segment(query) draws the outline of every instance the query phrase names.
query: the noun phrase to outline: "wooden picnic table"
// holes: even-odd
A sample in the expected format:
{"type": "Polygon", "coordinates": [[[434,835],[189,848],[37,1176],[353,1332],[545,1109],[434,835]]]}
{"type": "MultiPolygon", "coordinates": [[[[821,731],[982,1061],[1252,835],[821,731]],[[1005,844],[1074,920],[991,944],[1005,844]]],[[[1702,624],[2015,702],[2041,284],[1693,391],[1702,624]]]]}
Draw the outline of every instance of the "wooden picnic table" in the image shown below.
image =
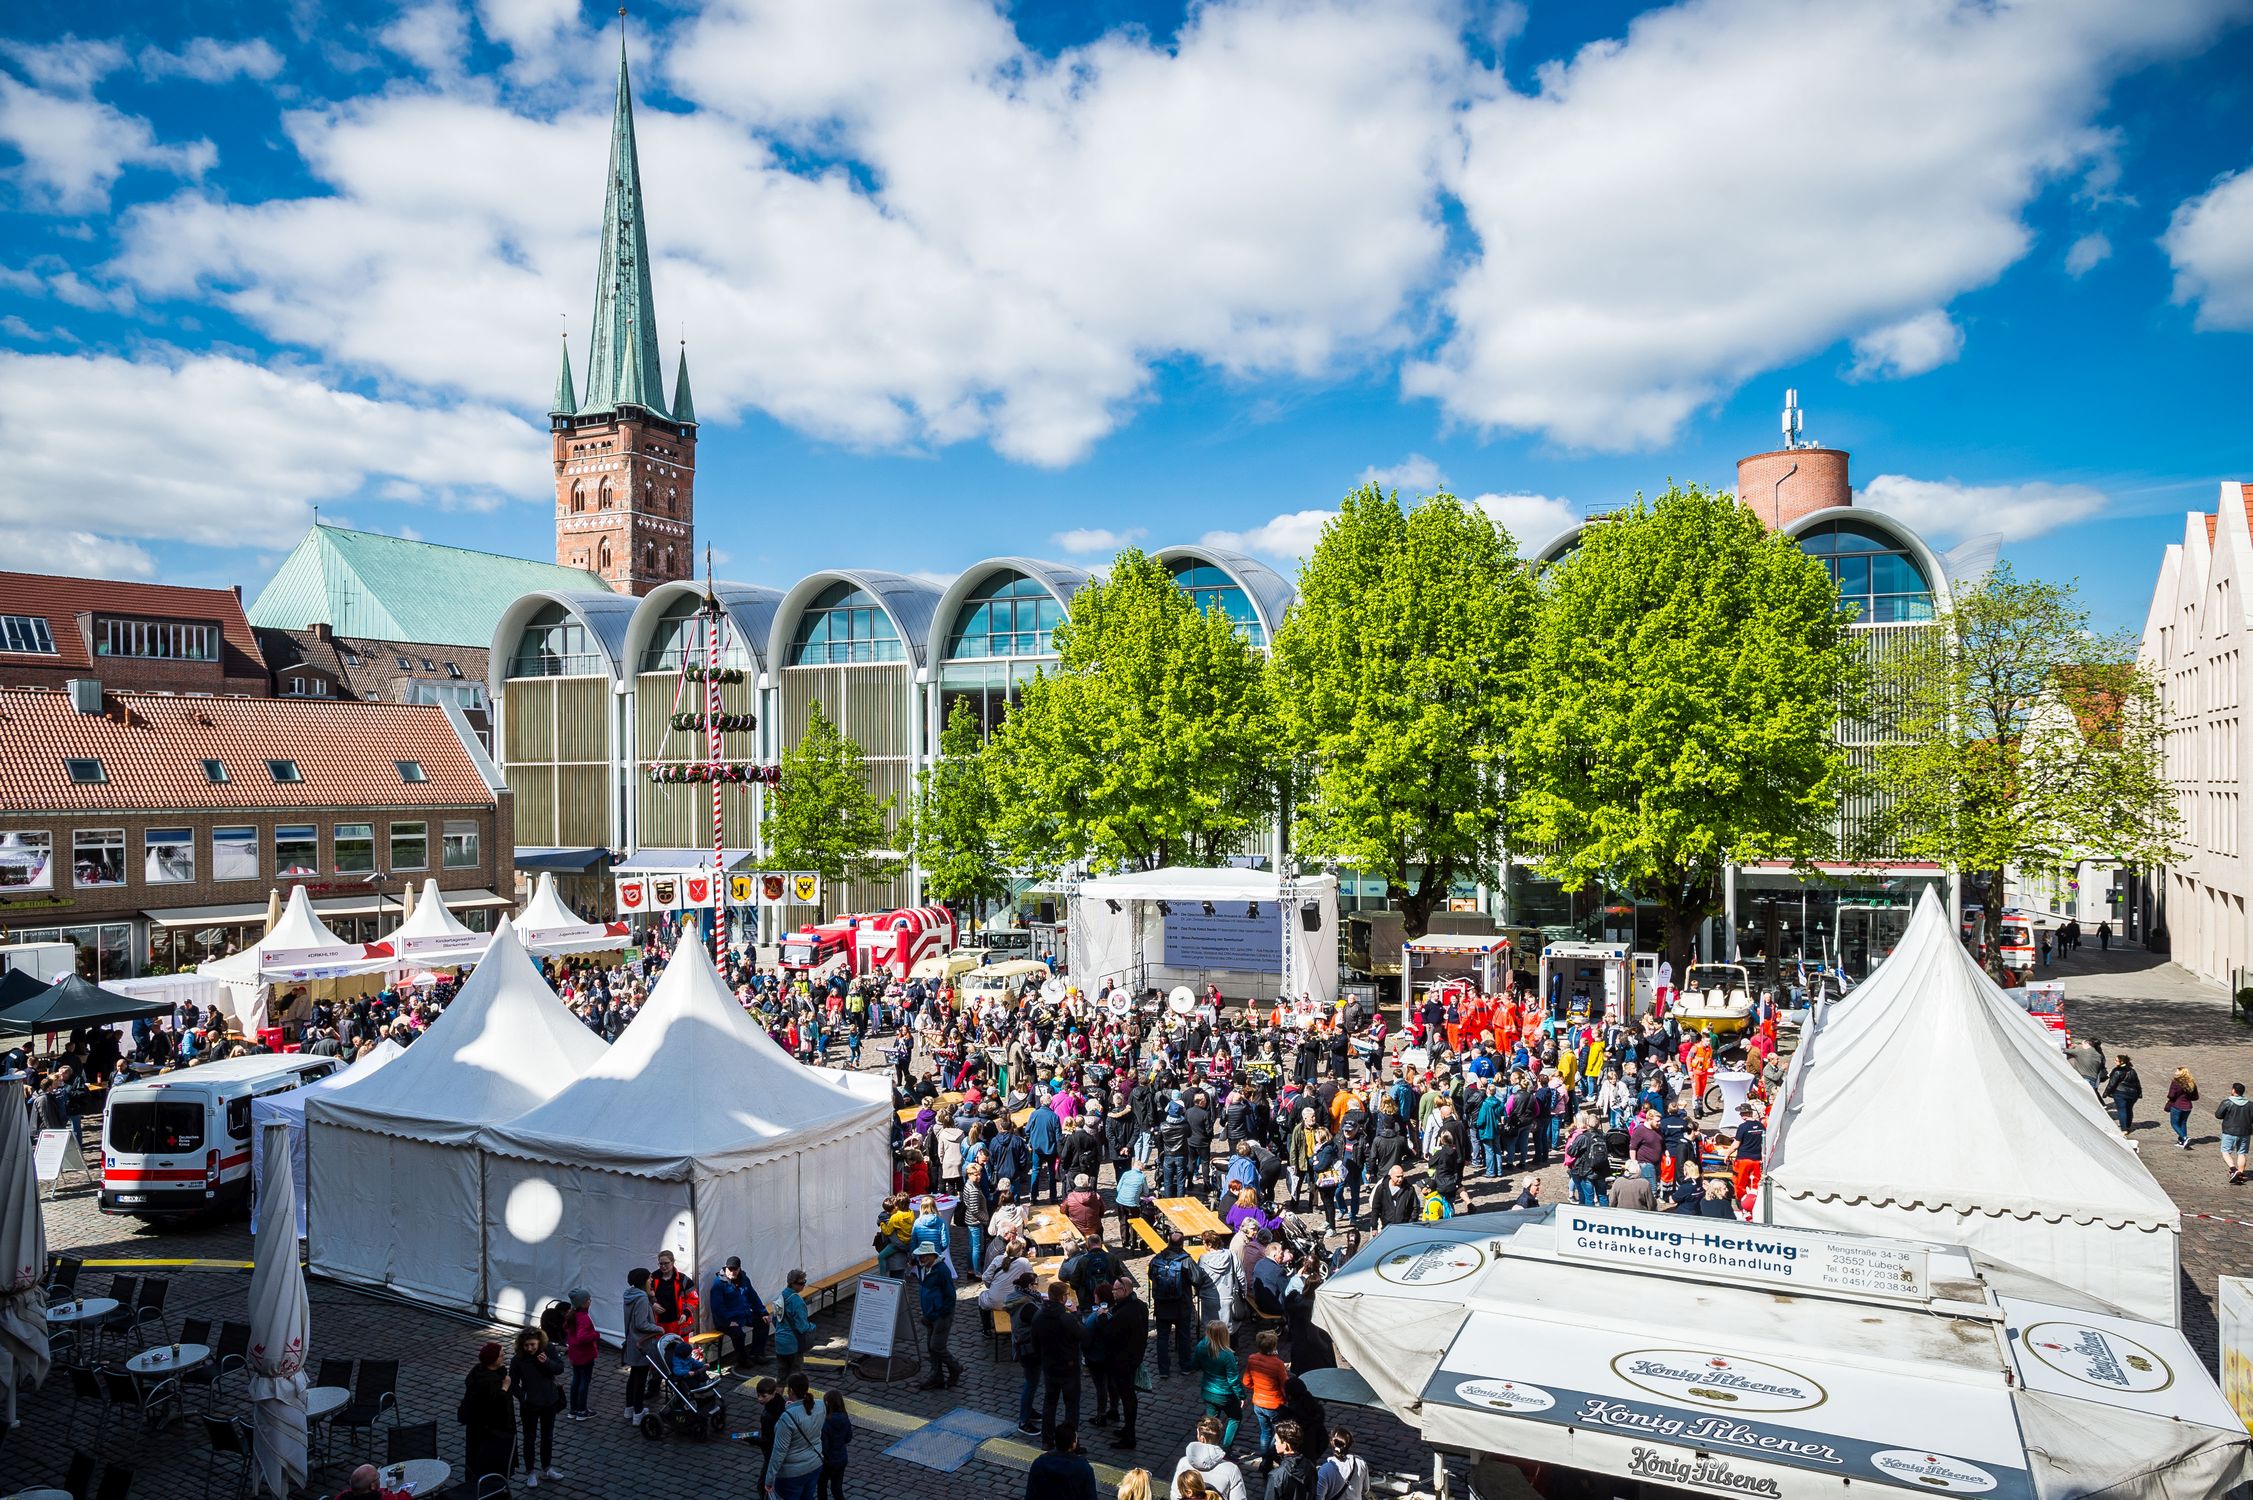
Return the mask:
{"type": "Polygon", "coordinates": [[[1225,1235],[1230,1233],[1228,1226],[1201,1201],[1191,1198],[1161,1198],[1155,1200],[1155,1205],[1170,1223],[1189,1236],[1201,1236],[1215,1233],[1225,1235]]]}
{"type": "Polygon", "coordinates": [[[1057,1246],[1078,1235],[1078,1229],[1060,1212],[1050,1210],[1029,1214],[1025,1221],[1025,1236],[1035,1244],[1047,1247],[1057,1246]]]}

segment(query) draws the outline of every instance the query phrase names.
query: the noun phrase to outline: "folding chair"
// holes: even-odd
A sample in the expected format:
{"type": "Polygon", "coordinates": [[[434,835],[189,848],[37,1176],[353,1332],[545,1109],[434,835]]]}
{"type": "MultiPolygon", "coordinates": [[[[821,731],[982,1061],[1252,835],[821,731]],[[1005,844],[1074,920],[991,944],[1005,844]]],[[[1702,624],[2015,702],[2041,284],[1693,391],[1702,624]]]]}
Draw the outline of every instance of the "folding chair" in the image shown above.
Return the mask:
{"type": "Polygon", "coordinates": [[[169,1324],[164,1312],[170,1283],[164,1278],[151,1277],[143,1280],[133,1305],[130,1327],[136,1346],[143,1345],[144,1330],[154,1325],[161,1336],[157,1342],[164,1344],[173,1342],[169,1334],[169,1324]]]}
{"type": "Polygon", "coordinates": [[[372,1443],[372,1429],[378,1419],[388,1410],[395,1426],[399,1419],[396,1395],[398,1361],[361,1360],[353,1400],[330,1419],[331,1429],[341,1427],[360,1434],[372,1443]]]}

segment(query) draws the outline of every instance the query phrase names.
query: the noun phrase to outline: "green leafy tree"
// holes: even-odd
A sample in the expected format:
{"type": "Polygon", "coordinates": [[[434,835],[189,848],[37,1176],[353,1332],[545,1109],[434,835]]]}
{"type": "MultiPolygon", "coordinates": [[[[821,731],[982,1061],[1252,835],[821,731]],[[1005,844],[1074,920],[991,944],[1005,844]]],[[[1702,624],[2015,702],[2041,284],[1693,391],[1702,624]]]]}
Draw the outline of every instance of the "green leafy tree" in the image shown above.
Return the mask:
{"type": "Polygon", "coordinates": [[[1850,770],[1834,736],[1834,719],[1859,677],[1859,656],[1830,578],[1788,538],[1768,533],[1730,494],[1678,487],[1587,529],[1578,548],[1544,575],[1533,637],[1526,708],[1512,742],[1517,845],[1570,890],[1601,879],[1658,905],[1666,925],[1668,951],[1678,970],[1687,962],[1695,925],[1719,909],[1723,868],[1729,860],[1813,858],[1831,846],[1837,802],[1850,770]]]}
{"type": "Polygon", "coordinates": [[[1347,496],[1300,573],[1299,602],[1276,636],[1272,666],[1283,737],[1296,753],[1293,847],[1383,880],[1410,937],[1422,935],[1458,879],[1493,879],[1500,860],[1505,820],[1505,750],[1522,697],[1534,589],[1509,536],[1482,511],[1442,492],[1407,510],[1372,484],[1347,496]]]}
{"type": "Polygon", "coordinates": [[[1275,808],[1277,742],[1261,656],[1224,613],[1198,613],[1162,564],[1136,549],[1120,552],[1108,578],[1081,589],[1054,637],[1059,664],[1027,684],[986,751],[1000,816],[997,830],[1012,865],[1051,871],[1081,858],[1098,870],[1147,869],[1176,863],[1209,864],[1238,849],[1275,808]]]}
{"type": "Polygon", "coordinates": [[[957,700],[942,731],[938,763],[920,773],[913,820],[913,846],[927,892],[942,902],[970,907],[973,915],[1009,894],[1010,882],[995,833],[999,812],[983,756],[983,737],[979,720],[966,698],[957,700]]]}
{"type": "Polygon", "coordinates": [[[893,798],[878,799],[871,790],[862,747],[838,728],[815,702],[801,740],[781,753],[779,781],[769,799],[763,834],[776,867],[820,873],[824,885],[816,916],[826,920],[833,892],[849,881],[890,879],[901,868],[899,859],[877,853],[890,842],[887,821],[893,809],[893,798]]]}
{"type": "Polygon", "coordinates": [[[2174,799],[2165,776],[2161,684],[2136,661],[2136,641],[2125,635],[2096,634],[2072,587],[2019,578],[2003,563],[1924,631],[1888,656],[1879,670],[1872,715],[1882,730],[1875,758],[1878,810],[1871,832],[1887,852],[1935,861],[1974,875],[1983,887],[1985,943],[1990,971],[2001,977],[2000,931],[2007,869],[2053,874],[2095,854],[2134,864],[2165,863],[2179,832],[2174,799]]]}

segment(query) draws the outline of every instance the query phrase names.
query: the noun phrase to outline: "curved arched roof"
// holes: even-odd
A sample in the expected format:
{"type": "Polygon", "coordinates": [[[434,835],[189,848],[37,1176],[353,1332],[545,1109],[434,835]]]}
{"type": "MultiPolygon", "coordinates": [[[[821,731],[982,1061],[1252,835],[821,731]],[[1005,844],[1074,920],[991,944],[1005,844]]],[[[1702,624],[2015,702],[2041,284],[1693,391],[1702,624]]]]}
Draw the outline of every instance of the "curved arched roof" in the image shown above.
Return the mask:
{"type": "Polygon", "coordinates": [[[1952,588],[1950,576],[1942,560],[1915,530],[1885,512],[1851,506],[1832,506],[1811,512],[1786,524],[1782,533],[1796,539],[1824,523],[1848,521],[1861,525],[1892,540],[1915,561],[1931,586],[1936,610],[1952,609],[1952,588]]]}
{"type": "Polygon", "coordinates": [[[1245,591],[1261,623],[1265,644],[1270,644],[1295,598],[1295,587],[1275,570],[1244,553],[1201,545],[1180,545],[1160,549],[1154,555],[1159,562],[1170,565],[1180,561],[1203,563],[1220,569],[1245,591]]]}
{"type": "Polygon", "coordinates": [[[1537,569],[1549,566],[1560,560],[1577,543],[1595,518],[1590,518],[1574,523],[1546,543],[1532,558],[1532,564],[1537,569]]]}
{"type": "Polygon", "coordinates": [[[1007,556],[984,559],[967,567],[946,588],[937,601],[933,616],[933,638],[943,643],[971,591],[1000,571],[1015,571],[1043,585],[1068,614],[1073,596],[1091,581],[1091,574],[1083,568],[1024,557],[1007,556]]]}
{"type": "MultiPolygon", "coordinates": [[[[782,591],[768,586],[716,581],[711,587],[729,617],[732,631],[761,672],[769,670],[768,650],[776,618],[785,596],[782,591]]],[[[693,580],[680,580],[660,585],[638,602],[625,640],[623,661],[636,671],[661,618],[684,597],[701,600],[705,585],[693,580]]]]}
{"type": "Polygon", "coordinates": [[[615,682],[625,675],[625,644],[640,599],[606,591],[537,590],[517,597],[503,612],[495,627],[488,665],[489,688],[496,701],[502,696],[509,665],[528,620],[548,606],[559,605],[583,625],[604,656],[607,675],[615,682]]]}
{"type": "Polygon", "coordinates": [[[816,596],[832,583],[845,582],[870,594],[886,612],[906,648],[910,664],[919,670],[929,665],[929,643],[941,589],[926,581],[884,571],[846,569],[817,571],[796,583],[783,597],[773,616],[766,657],[777,669],[789,665],[790,638],[802,613],[816,596]]]}

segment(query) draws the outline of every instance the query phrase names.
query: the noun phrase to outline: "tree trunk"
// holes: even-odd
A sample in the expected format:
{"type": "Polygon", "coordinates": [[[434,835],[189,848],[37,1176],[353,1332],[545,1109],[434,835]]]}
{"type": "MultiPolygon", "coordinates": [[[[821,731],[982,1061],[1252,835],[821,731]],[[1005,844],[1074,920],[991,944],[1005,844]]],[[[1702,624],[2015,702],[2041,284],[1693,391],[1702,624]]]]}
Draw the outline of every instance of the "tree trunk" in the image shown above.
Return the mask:
{"type": "Polygon", "coordinates": [[[1414,939],[1427,934],[1432,913],[1440,905],[1445,889],[1444,885],[1436,887],[1427,879],[1412,890],[1400,885],[1390,886],[1388,893],[1399,906],[1402,914],[1404,939],[1414,939]]]}
{"type": "Polygon", "coordinates": [[[1688,968],[1697,925],[1703,918],[1703,913],[1689,905],[1660,900],[1659,906],[1666,932],[1666,959],[1671,964],[1676,984],[1680,983],[1688,968]]]}
{"type": "Polygon", "coordinates": [[[2001,939],[2005,893],[2005,872],[1999,868],[1987,873],[1982,915],[1986,951],[1985,966],[1988,974],[1999,985],[2004,982],[2005,970],[2001,945],[2001,939]]]}

